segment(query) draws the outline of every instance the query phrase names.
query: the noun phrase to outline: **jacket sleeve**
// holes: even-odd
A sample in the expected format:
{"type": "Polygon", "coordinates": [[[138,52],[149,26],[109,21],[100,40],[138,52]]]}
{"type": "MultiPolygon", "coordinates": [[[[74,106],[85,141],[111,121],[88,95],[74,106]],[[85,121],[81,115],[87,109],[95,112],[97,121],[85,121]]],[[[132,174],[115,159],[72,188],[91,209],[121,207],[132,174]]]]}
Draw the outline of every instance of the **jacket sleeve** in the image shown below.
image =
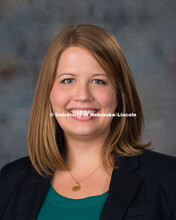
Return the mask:
{"type": "Polygon", "coordinates": [[[11,193],[12,194],[15,183],[13,186],[12,182],[13,182],[11,178],[10,180],[7,172],[6,166],[4,167],[0,170],[0,219],[2,219],[3,215],[4,212],[8,203],[8,201],[10,197],[11,193]]]}
{"type": "MultiPolygon", "coordinates": [[[[22,179],[24,176],[24,172],[21,168],[22,166],[20,165],[20,166],[18,165],[22,162],[18,163],[11,162],[3,167],[0,171],[0,219],[2,219],[12,195],[15,191],[17,187],[20,183],[22,179]]],[[[23,167],[24,167],[25,164],[23,164],[23,167]]]]}
{"type": "MultiPolygon", "coordinates": [[[[175,197],[174,197],[175,199],[174,199],[174,205],[173,204],[172,217],[171,217],[171,220],[176,220],[176,186],[175,186],[175,197]]],[[[176,177],[175,177],[176,178],[176,177]]],[[[176,180],[176,179],[175,180],[176,180]]]]}

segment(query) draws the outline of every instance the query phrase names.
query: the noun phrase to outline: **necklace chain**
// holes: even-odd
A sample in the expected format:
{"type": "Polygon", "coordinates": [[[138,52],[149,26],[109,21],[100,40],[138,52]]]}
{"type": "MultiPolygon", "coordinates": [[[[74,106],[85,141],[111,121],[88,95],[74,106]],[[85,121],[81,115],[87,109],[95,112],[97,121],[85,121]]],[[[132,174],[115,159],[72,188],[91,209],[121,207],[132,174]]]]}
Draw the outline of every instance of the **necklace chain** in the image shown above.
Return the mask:
{"type": "Polygon", "coordinates": [[[76,184],[73,188],[72,186],[72,190],[75,191],[81,190],[79,189],[81,188],[79,184],[79,183],[91,176],[97,169],[101,167],[103,163],[99,166],[91,173],[85,178],[81,179],[83,180],[78,181],[74,178],[70,171],[67,169],[74,180],[75,180],[76,184]],[[76,190],[75,188],[76,186],[76,190]]]}

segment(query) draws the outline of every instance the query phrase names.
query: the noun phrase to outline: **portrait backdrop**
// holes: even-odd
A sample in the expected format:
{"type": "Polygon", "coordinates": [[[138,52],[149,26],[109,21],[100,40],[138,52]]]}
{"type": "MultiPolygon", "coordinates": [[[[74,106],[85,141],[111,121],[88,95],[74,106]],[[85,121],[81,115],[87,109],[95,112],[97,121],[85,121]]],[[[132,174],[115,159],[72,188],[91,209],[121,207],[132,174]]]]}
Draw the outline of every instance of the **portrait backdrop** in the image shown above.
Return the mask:
{"type": "Polygon", "coordinates": [[[108,30],[114,35],[121,46],[124,52],[134,77],[143,108],[145,123],[145,129],[143,133],[143,138],[144,142],[152,141],[151,147],[156,151],[176,156],[176,125],[175,121],[176,117],[176,45],[175,41],[176,31],[176,1],[172,0],[142,0],[124,1],[113,0],[109,1],[105,0],[51,0],[0,0],[0,167],[11,161],[27,155],[27,132],[29,117],[38,76],[43,59],[51,42],[61,29],[68,25],[89,24],[97,25],[108,30]]]}

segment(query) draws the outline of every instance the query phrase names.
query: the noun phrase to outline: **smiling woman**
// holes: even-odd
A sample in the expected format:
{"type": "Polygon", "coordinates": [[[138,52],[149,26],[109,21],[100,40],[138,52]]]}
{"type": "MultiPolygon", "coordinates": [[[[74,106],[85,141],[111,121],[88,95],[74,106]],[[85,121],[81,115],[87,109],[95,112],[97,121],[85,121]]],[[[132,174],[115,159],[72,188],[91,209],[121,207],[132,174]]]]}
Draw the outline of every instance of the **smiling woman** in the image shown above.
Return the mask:
{"type": "MultiPolygon", "coordinates": [[[[59,153],[58,148],[64,153],[68,148],[66,141],[70,141],[64,136],[69,135],[74,138],[68,131],[82,132],[79,138],[84,138],[84,144],[86,151],[97,148],[93,147],[100,141],[97,155],[101,154],[101,160],[105,169],[112,168],[114,164],[114,156],[117,152],[120,156],[140,155],[149,144],[142,144],[141,139],[141,134],[143,119],[142,109],[131,72],[121,49],[115,38],[107,31],[99,27],[91,25],[80,25],[76,27],[68,27],[62,30],[54,40],[51,45],[46,55],[40,74],[35,96],[29,125],[28,146],[30,158],[35,168],[41,175],[45,174],[50,176],[59,168],[64,170],[68,169],[66,159],[59,153]],[[59,113],[70,113],[76,110],[88,110],[95,110],[99,113],[111,113],[115,112],[124,113],[137,113],[137,118],[112,118],[78,117],[52,118],[46,117],[50,112],[59,113]],[[67,127],[66,133],[61,126],[67,127]],[[89,131],[89,134],[84,133],[89,131]],[[93,136],[90,136],[91,132],[93,136]]],[[[72,141],[72,150],[74,145],[81,144],[77,150],[83,149],[82,142],[76,143],[72,141]]],[[[100,164],[96,161],[95,164],[100,164]]],[[[80,159],[78,164],[80,165],[80,159]]],[[[85,157],[84,162],[86,163],[85,157]]]]}
{"type": "Polygon", "coordinates": [[[2,168],[0,175],[0,219],[12,219],[23,220],[32,219],[43,220],[47,219],[77,220],[81,219],[104,220],[142,219],[151,220],[176,220],[176,158],[148,150],[150,143],[144,144],[141,140],[141,135],[143,123],[143,113],[133,77],[124,55],[116,39],[106,30],[96,26],[85,24],[87,25],[70,26],[65,28],[59,33],[51,44],[43,62],[38,81],[30,118],[28,132],[28,146],[29,156],[8,164],[2,168]],[[111,115],[121,117],[107,117],[111,115]],[[56,117],[60,115],[65,117],[56,117]]]}

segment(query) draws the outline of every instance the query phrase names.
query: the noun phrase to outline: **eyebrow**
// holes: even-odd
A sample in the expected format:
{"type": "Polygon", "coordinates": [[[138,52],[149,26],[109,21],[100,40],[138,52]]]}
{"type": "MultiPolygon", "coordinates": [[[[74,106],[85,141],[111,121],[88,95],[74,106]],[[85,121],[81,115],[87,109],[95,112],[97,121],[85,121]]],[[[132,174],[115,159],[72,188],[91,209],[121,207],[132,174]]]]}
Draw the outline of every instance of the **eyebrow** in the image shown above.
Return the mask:
{"type": "MultiPolygon", "coordinates": [[[[76,76],[76,74],[70,73],[63,73],[57,76],[57,78],[59,78],[64,75],[67,75],[76,76]]],[[[100,76],[101,75],[107,77],[107,75],[103,73],[98,73],[91,75],[94,76],[100,76]]]]}

